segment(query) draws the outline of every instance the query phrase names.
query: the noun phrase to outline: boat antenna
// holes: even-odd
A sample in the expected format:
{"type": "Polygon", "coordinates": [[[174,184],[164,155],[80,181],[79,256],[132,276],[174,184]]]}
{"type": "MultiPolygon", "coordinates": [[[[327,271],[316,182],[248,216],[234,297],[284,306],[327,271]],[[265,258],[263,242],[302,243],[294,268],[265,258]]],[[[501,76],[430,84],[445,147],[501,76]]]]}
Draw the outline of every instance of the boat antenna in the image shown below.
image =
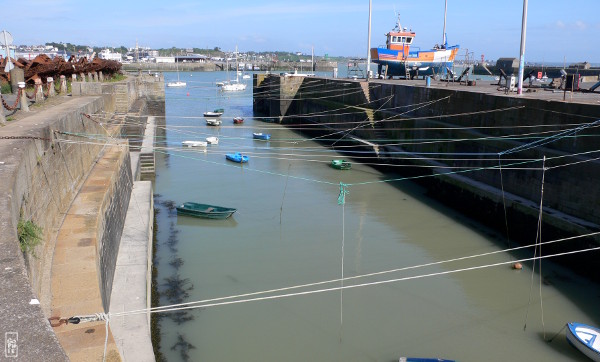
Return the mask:
{"type": "Polygon", "coordinates": [[[443,34],[443,40],[442,44],[447,45],[446,42],[446,26],[447,8],[447,0],[445,0],[445,6],[444,17],[443,34]]]}
{"type": "Polygon", "coordinates": [[[397,20],[395,30],[400,31],[402,31],[402,28],[400,20],[400,15],[399,13],[395,11],[395,13],[397,20]]]}

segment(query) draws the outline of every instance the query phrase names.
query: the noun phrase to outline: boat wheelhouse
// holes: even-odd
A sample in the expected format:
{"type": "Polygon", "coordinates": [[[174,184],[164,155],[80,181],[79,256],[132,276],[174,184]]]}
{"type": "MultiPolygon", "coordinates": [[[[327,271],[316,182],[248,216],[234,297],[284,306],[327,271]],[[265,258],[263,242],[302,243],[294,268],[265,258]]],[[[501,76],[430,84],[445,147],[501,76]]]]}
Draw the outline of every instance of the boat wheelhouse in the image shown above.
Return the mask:
{"type": "Polygon", "coordinates": [[[441,46],[436,44],[431,50],[421,50],[413,45],[416,34],[412,29],[402,28],[399,17],[397,19],[396,27],[391,31],[386,34],[386,47],[371,48],[370,52],[374,63],[378,64],[378,73],[380,77],[389,78],[396,76],[401,76],[407,78],[412,78],[416,76],[434,75],[446,74],[447,70],[451,68],[459,49],[459,45],[448,46],[444,36],[444,42],[441,46]]]}

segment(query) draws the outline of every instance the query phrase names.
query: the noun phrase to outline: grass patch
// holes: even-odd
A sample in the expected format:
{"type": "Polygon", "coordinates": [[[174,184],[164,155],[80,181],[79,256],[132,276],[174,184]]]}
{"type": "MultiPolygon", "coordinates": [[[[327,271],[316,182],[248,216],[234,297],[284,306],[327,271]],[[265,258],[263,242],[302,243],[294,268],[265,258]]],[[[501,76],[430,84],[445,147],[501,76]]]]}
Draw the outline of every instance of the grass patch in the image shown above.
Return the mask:
{"type": "Polygon", "coordinates": [[[30,220],[26,221],[20,219],[17,226],[17,230],[21,251],[24,253],[29,253],[35,256],[34,250],[36,246],[40,244],[42,240],[42,228],[38,226],[30,220]]]}
{"type": "Polygon", "coordinates": [[[11,92],[11,88],[10,84],[6,82],[2,82],[0,85],[0,89],[2,94],[10,94],[11,92]]]}
{"type": "Polygon", "coordinates": [[[105,82],[116,82],[121,81],[127,78],[128,77],[123,74],[119,73],[115,73],[110,76],[108,76],[105,78],[105,82]]]}

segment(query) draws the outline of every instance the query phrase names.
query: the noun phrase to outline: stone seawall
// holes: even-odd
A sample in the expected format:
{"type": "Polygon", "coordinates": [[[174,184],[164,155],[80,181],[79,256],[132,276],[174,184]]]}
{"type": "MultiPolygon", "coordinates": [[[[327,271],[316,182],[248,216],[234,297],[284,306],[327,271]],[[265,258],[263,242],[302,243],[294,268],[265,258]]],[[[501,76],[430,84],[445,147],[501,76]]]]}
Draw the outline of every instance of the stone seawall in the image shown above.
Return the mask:
{"type": "MultiPolygon", "coordinates": [[[[347,132],[366,141],[346,142],[373,153],[373,162],[390,165],[388,171],[401,172],[406,176],[419,176],[414,181],[426,186],[429,195],[506,235],[504,204],[507,208],[506,219],[509,225],[509,238],[524,244],[534,244],[538,220],[542,181],[544,175],[543,214],[543,230],[544,240],[585,234],[600,231],[600,190],[596,186],[600,173],[600,162],[595,159],[597,144],[594,128],[584,129],[568,137],[546,139],[553,135],[600,119],[600,106],[595,99],[582,97],[562,101],[563,94],[542,91],[518,97],[491,89],[454,86],[440,84],[429,88],[422,82],[418,85],[399,82],[379,81],[364,82],[345,79],[301,78],[257,75],[254,79],[254,111],[292,127],[297,123],[329,123],[322,126],[330,134],[332,129],[347,132]],[[392,165],[425,165],[429,168],[397,168],[392,165]],[[329,114],[331,117],[306,117],[311,114],[329,114]],[[524,146],[538,141],[544,144],[529,148],[524,146]],[[343,116],[336,116],[336,110],[342,110],[343,116]]],[[[600,264],[594,252],[559,258],[581,273],[600,264]]],[[[546,247],[546,253],[570,251],[600,244],[600,237],[590,237],[546,247]]],[[[600,273],[594,272],[592,277],[600,280],[600,273]]]]}
{"type": "Polygon", "coordinates": [[[102,128],[96,123],[82,117],[80,113],[96,113],[105,108],[105,97],[74,99],[53,109],[51,113],[38,114],[0,129],[2,137],[27,136],[44,138],[48,140],[28,139],[4,140],[0,145],[0,152],[3,156],[0,190],[3,213],[0,213],[2,239],[0,243],[2,254],[1,272],[0,315],[4,332],[18,332],[21,356],[31,356],[31,360],[65,360],[65,356],[39,305],[29,305],[31,299],[38,299],[49,313],[50,271],[56,234],[64,216],[99,152],[102,146],[94,144],[72,144],[55,141],[57,137],[66,138],[52,131],[57,130],[61,132],[102,134],[102,128]],[[43,242],[30,254],[20,253],[17,232],[17,223],[21,220],[31,220],[43,230],[43,242]]]}
{"type": "MultiPolygon", "coordinates": [[[[164,108],[164,79],[160,77],[130,77],[125,81],[114,83],[74,83],[73,97],[66,97],[56,105],[38,110],[0,128],[0,207],[5,211],[0,214],[0,281],[0,335],[9,332],[18,333],[19,360],[65,361],[68,357],[48,320],[53,314],[51,305],[62,289],[65,300],[74,301],[75,294],[80,293],[85,296],[84,304],[92,296],[77,286],[83,279],[71,273],[57,279],[61,288],[51,283],[51,279],[75,264],[90,261],[97,276],[94,282],[100,306],[91,308],[90,314],[108,310],[117,254],[133,181],[127,143],[121,143],[119,152],[111,151],[113,159],[103,167],[98,158],[108,151],[104,139],[114,114],[117,125],[139,98],[147,99],[153,108],[164,108]],[[93,235],[77,239],[76,249],[55,256],[56,245],[63,240],[59,232],[76,196],[101,190],[98,209],[89,208],[90,202],[80,204],[80,216],[92,217],[94,221],[75,223],[79,231],[91,231],[93,235]],[[42,229],[42,241],[29,254],[20,251],[17,230],[18,220],[31,221],[42,229]],[[105,167],[104,178],[82,188],[91,171],[105,167]],[[57,261],[64,264],[58,267],[52,263],[57,261]],[[98,139],[91,139],[88,135],[96,135],[98,139]],[[82,250],[93,251],[88,255],[82,250]],[[118,89],[127,90],[119,94],[118,89]]],[[[85,347],[65,334],[67,345],[85,347]]],[[[86,266],[76,269],[82,273],[93,271],[86,266]]],[[[70,317],[68,310],[59,311],[62,318],[70,317]]],[[[89,358],[84,354],[74,355],[79,359],[89,358]]],[[[143,103],[137,115],[147,109],[143,103]]],[[[91,337],[95,334],[83,334],[91,337]]]]}
{"type": "Polygon", "coordinates": [[[118,163],[117,172],[111,177],[111,181],[106,192],[98,214],[99,219],[98,236],[99,244],[97,260],[99,261],[98,267],[100,271],[100,288],[103,306],[105,312],[109,312],[110,299],[112,288],[113,279],[119,246],[130,198],[133,182],[129,152],[128,148],[125,148],[117,161],[118,163]]]}

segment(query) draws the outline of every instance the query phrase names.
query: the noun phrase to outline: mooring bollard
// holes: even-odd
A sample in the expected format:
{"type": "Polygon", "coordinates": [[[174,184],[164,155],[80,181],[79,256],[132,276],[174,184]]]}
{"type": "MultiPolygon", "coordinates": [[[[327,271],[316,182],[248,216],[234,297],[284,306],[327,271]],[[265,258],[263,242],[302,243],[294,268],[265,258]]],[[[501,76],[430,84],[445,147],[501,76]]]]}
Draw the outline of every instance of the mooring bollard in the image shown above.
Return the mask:
{"type": "MultiPolygon", "coordinates": [[[[61,75],[60,78],[60,94],[65,95],[67,92],[67,86],[66,77],[63,75],[61,75]]],[[[72,75],[75,76],[75,74],[72,75]]]]}
{"type": "Polygon", "coordinates": [[[25,82],[18,82],[18,87],[21,93],[20,102],[20,108],[25,112],[29,112],[28,102],[25,89],[25,82]]]}
{"type": "Polygon", "coordinates": [[[35,101],[36,103],[44,101],[43,86],[41,79],[37,78],[39,79],[35,79],[35,101]]]}
{"type": "Polygon", "coordinates": [[[54,85],[53,77],[47,77],[48,96],[48,97],[52,97],[56,95],[54,85]]]}

